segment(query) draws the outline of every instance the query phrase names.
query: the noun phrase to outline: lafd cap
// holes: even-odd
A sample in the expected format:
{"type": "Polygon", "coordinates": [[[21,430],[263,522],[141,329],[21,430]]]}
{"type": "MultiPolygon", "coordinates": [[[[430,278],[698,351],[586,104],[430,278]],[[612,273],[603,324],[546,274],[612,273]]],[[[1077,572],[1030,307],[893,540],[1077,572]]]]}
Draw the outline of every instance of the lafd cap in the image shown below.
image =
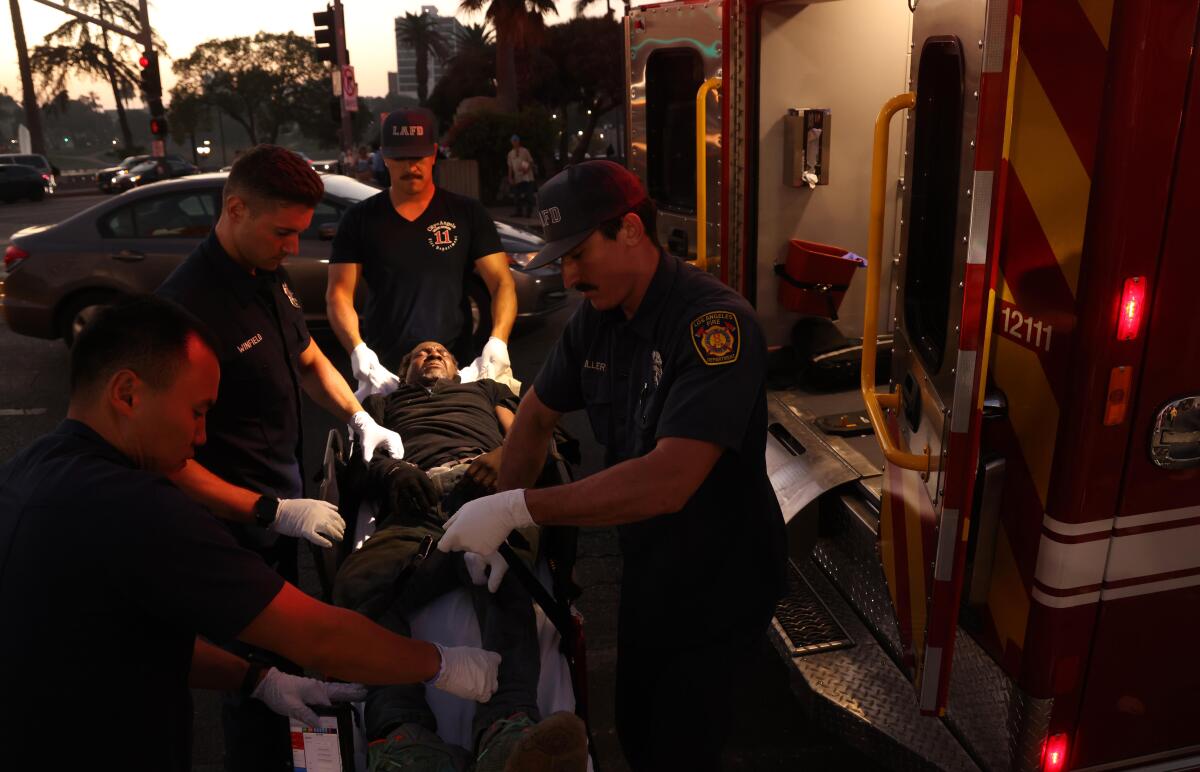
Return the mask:
{"type": "Polygon", "coordinates": [[[537,193],[537,210],[543,229],[543,237],[547,243],[526,268],[536,268],[557,260],[586,240],[597,227],[634,209],[648,197],[640,180],[624,167],[612,161],[592,160],[567,168],[547,181],[537,193]]]}
{"type": "Polygon", "coordinates": [[[436,143],[436,121],[432,112],[424,108],[408,108],[389,112],[382,127],[381,152],[384,158],[423,158],[434,154],[436,143]]]}

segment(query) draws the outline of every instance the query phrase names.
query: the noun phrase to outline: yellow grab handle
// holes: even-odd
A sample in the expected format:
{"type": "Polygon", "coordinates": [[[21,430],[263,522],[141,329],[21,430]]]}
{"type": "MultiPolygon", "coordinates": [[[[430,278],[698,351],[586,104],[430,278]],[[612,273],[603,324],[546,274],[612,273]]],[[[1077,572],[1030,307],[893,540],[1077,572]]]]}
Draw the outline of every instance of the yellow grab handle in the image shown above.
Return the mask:
{"type": "Polygon", "coordinates": [[[874,434],[888,462],[902,468],[929,473],[938,467],[932,461],[928,449],[922,454],[915,454],[899,450],[893,442],[883,415],[884,408],[899,411],[899,394],[878,394],[875,389],[875,380],[877,345],[877,329],[882,261],[882,251],[890,121],[897,112],[915,107],[915,94],[908,92],[893,97],[882,107],[875,124],[871,187],[866,300],[865,304],[861,369],[861,391],[871,421],[875,429],[874,434]]]}
{"type": "Polygon", "coordinates": [[[709,92],[721,86],[721,78],[713,77],[706,80],[698,90],[696,98],[696,169],[697,253],[695,263],[698,268],[707,271],[707,167],[706,161],[707,127],[707,116],[706,101],[709,92]]]}

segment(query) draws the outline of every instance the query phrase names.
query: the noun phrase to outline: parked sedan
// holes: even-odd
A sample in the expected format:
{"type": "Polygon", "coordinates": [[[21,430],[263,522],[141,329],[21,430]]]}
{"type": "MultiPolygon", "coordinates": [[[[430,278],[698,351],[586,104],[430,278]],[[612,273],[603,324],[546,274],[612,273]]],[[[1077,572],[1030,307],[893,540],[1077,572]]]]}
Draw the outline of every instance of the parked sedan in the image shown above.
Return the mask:
{"type": "MultiPolygon", "coordinates": [[[[63,338],[68,344],[99,310],[123,295],[153,291],[211,230],[219,214],[224,173],[207,173],[141,187],[91,207],[56,225],[29,227],[14,234],[3,260],[8,273],[2,306],[9,328],[20,334],[43,338],[63,338]]],[[[316,207],[310,227],[300,235],[300,254],[289,259],[286,265],[310,325],[325,326],[325,293],[331,241],[346,208],[380,191],[340,175],[325,175],[325,197],[316,207]]],[[[559,267],[554,265],[527,271],[524,267],[543,243],[540,238],[502,223],[497,223],[502,245],[509,254],[518,300],[519,317],[539,317],[561,307],[566,298],[559,267]]],[[[490,316],[490,298],[481,280],[473,275],[467,286],[473,332],[486,339],[490,316]]]]}
{"type": "Polygon", "coordinates": [[[11,203],[21,198],[27,198],[33,201],[41,201],[46,194],[45,182],[41,173],[35,168],[30,166],[14,164],[0,165],[0,199],[7,203],[11,203]]]}
{"type": "Polygon", "coordinates": [[[9,153],[0,155],[0,165],[21,165],[35,168],[41,176],[45,193],[52,194],[56,191],[58,170],[43,154],[19,154],[9,153]]]}
{"type": "Polygon", "coordinates": [[[146,161],[132,167],[127,175],[116,175],[112,180],[113,187],[119,191],[126,191],[132,188],[155,182],[197,174],[201,171],[194,165],[175,156],[173,157],[153,157],[146,161]]]}

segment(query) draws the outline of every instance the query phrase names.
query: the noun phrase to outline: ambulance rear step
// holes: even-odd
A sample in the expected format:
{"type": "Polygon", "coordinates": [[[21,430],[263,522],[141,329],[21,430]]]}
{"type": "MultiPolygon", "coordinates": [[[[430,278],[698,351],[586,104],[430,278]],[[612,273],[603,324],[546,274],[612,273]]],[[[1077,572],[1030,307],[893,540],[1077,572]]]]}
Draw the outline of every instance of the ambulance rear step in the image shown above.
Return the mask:
{"type": "Polygon", "coordinates": [[[791,664],[791,687],[812,720],[824,730],[837,735],[884,768],[896,770],[944,770],[954,772],[980,769],[939,719],[920,716],[913,687],[825,575],[810,559],[799,565],[790,563],[789,596],[782,601],[772,627],[772,641],[782,658],[791,664]],[[807,639],[808,631],[795,629],[795,619],[787,613],[793,608],[824,609],[833,619],[817,621],[823,635],[831,626],[844,632],[849,642],[841,646],[807,647],[798,652],[793,644],[807,639]]]}

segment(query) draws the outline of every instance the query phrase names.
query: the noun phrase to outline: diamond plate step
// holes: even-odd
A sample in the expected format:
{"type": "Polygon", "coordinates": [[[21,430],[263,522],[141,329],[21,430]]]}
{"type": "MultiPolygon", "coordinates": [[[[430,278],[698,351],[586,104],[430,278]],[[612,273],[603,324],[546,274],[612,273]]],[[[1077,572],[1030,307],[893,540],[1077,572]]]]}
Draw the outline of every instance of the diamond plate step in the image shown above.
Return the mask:
{"type": "Polygon", "coordinates": [[[794,566],[790,566],[788,581],[789,586],[788,593],[776,607],[775,618],[793,656],[803,656],[853,646],[853,641],[834,617],[832,613],[816,594],[809,583],[794,566]]]}
{"type": "Polygon", "coordinates": [[[980,769],[939,719],[920,715],[913,686],[834,587],[811,559],[792,567],[855,645],[795,656],[789,636],[778,619],[773,620],[771,637],[777,650],[792,669],[792,688],[815,723],[825,730],[838,735],[878,763],[881,769],[904,770],[944,770],[948,772],[976,772],[980,769]]]}

